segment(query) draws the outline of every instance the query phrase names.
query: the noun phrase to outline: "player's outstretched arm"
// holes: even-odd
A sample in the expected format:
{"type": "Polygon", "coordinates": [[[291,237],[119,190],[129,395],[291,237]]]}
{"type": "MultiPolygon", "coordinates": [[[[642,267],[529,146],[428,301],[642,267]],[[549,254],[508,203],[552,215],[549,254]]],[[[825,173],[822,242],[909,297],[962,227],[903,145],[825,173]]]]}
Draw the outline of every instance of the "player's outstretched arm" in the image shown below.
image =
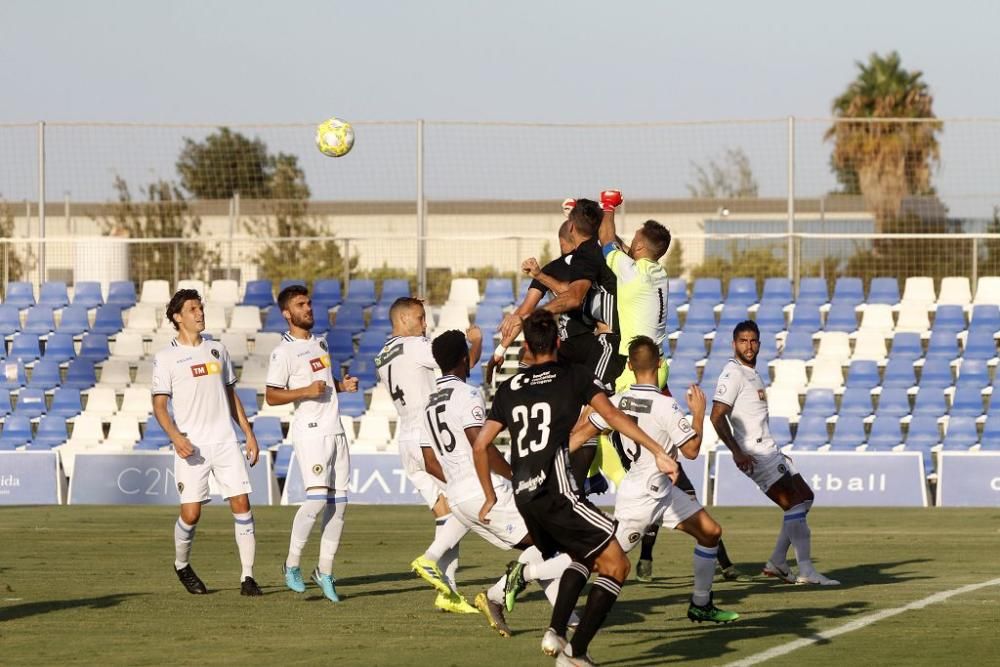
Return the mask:
{"type": "Polygon", "coordinates": [[[612,189],[603,191],[600,196],[601,207],[604,212],[598,233],[600,244],[604,246],[614,242],[616,238],[615,217],[616,210],[623,202],[623,197],[621,191],[612,189]]]}
{"type": "Polygon", "coordinates": [[[543,285],[555,295],[561,294],[568,290],[571,283],[567,281],[562,281],[555,278],[543,270],[539,265],[536,259],[532,257],[522,262],[522,272],[529,276],[543,285]]]}
{"type": "Polygon", "coordinates": [[[165,432],[173,445],[175,452],[182,458],[187,458],[194,453],[193,445],[184,433],[180,431],[168,409],[169,396],[165,394],[154,394],[153,399],[153,413],[161,427],[165,432]]]}
{"type": "Polygon", "coordinates": [[[588,420],[583,420],[576,425],[570,435],[569,449],[571,455],[588,441],[600,434],[600,430],[588,420]]]}
{"type": "Polygon", "coordinates": [[[597,393],[591,400],[590,404],[604,419],[608,426],[629,438],[649,451],[654,456],[659,470],[671,476],[672,480],[676,481],[679,468],[677,463],[667,454],[662,445],[651,438],[630,418],[613,405],[605,394],[597,393]]]}
{"type": "Polygon", "coordinates": [[[587,293],[590,289],[592,282],[586,279],[580,279],[572,282],[567,290],[541,308],[553,314],[559,314],[581,308],[587,293]]]}
{"type": "Polygon", "coordinates": [[[497,500],[490,476],[490,449],[496,449],[492,442],[504,427],[502,423],[493,420],[487,419],[481,428],[472,446],[473,452],[473,459],[477,476],[482,488],[485,500],[479,514],[479,520],[486,525],[490,522],[487,516],[497,500]]]}
{"type": "Polygon", "coordinates": [[[470,345],[469,355],[470,367],[471,368],[478,364],[482,356],[483,336],[481,329],[477,325],[472,325],[466,331],[467,340],[470,345]]]}
{"type": "Polygon", "coordinates": [[[247,459],[251,467],[255,465],[259,458],[259,447],[243,406],[235,391],[235,383],[227,385],[225,389],[229,405],[231,416],[245,434],[246,442],[247,459]]]}
{"type": "Polygon", "coordinates": [[[706,397],[698,385],[692,384],[687,391],[687,401],[692,417],[691,425],[695,435],[679,448],[682,455],[689,459],[695,459],[699,454],[703,439],[704,421],[706,406],[706,397]]]}
{"type": "Polygon", "coordinates": [[[710,418],[712,424],[720,440],[725,444],[732,454],[735,463],[739,469],[749,474],[753,471],[754,463],[752,457],[742,452],[733,434],[729,419],[733,407],[718,401],[714,401],[710,418]]]}

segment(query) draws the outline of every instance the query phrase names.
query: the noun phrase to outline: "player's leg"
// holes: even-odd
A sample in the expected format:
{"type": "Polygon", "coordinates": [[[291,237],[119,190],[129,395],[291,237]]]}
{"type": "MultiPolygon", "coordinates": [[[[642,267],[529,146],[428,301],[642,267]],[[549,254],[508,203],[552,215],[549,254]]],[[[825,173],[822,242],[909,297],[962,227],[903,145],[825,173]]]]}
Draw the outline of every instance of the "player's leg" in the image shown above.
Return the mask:
{"type": "Polygon", "coordinates": [[[321,437],[297,440],[294,444],[295,456],[306,491],[306,499],[299,507],[293,519],[287,556],[283,568],[286,585],[292,590],[300,593],[305,591],[305,585],[301,571],[301,556],[318,517],[325,511],[330,488],[330,466],[332,455],[332,442],[321,437]]]}
{"type": "Polygon", "coordinates": [[[210,467],[199,451],[195,453],[186,459],[180,457],[175,454],[174,471],[180,502],[180,511],[174,527],[175,560],[174,565],[175,572],[187,591],[192,594],[205,594],[208,590],[190,565],[190,556],[197,525],[201,515],[202,504],[210,498],[208,480],[210,467]]]}
{"type": "Polygon", "coordinates": [[[589,644],[602,625],[621,592],[621,588],[630,570],[630,562],[618,541],[613,536],[592,562],[598,575],[591,588],[578,628],[564,651],[569,656],[583,657],[588,655],[589,644]]]}
{"type": "Polygon", "coordinates": [[[814,500],[814,494],[802,477],[791,468],[777,482],[768,488],[767,496],[784,510],[783,523],[783,530],[795,551],[799,573],[795,580],[797,584],[839,585],[839,581],[828,578],[817,572],[812,564],[811,553],[811,531],[808,524],[807,517],[814,500]]]}
{"type": "Polygon", "coordinates": [[[312,577],[322,589],[326,598],[333,602],[341,601],[335,586],[336,579],[333,575],[333,564],[342,534],[348,501],[347,492],[349,478],[350,462],[347,442],[344,434],[338,434],[328,439],[332,444],[329,457],[331,464],[328,468],[327,477],[328,485],[326,503],[322,520],[320,548],[318,566],[312,577]]]}
{"type": "MultiPolygon", "coordinates": [[[[708,621],[719,623],[726,623],[737,619],[740,615],[719,609],[713,604],[712,586],[718,550],[722,533],[721,527],[704,509],[700,509],[676,524],[676,528],[692,536],[696,542],[693,555],[694,587],[688,614],[690,620],[699,622],[708,621]]],[[[672,506],[665,514],[664,525],[672,524],[679,516],[672,506]]]]}
{"type": "Polygon", "coordinates": [[[260,596],[262,592],[252,576],[256,550],[255,525],[248,495],[252,492],[247,461],[238,443],[233,441],[212,446],[209,461],[212,471],[220,487],[223,498],[228,500],[234,519],[234,530],[241,566],[241,595],[250,596],[260,596]]]}

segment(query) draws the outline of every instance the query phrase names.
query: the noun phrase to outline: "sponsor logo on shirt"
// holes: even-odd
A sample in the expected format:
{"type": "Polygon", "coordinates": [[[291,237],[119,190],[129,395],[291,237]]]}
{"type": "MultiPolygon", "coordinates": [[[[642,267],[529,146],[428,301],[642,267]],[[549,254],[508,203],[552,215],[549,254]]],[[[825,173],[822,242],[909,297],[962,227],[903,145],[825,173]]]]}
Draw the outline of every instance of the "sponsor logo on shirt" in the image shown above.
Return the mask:
{"type": "Polygon", "coordinates": [[[323,371],[325,368],[329,368],[331,364],[329,355],[324,355],[320,357],[311,359],[309,361],[312,372],[323,371]]]}
{"type": "Polygon", "coordinates": [[[191,366],[191,372],[193,377],[199,377],[221,373],[221,364],[217,362],[208,362],[206,363],[198,364],[191,366]]]}

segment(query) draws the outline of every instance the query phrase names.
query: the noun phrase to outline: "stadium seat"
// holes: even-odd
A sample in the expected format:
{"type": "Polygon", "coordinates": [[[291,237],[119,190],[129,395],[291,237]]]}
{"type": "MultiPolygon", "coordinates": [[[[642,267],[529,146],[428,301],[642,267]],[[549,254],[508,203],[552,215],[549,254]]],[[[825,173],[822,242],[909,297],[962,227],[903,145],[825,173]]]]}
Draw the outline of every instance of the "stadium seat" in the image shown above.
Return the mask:
{"type": "Polygon", "coordinates": [[[272,416],[258,416],[253,423],[253,431],[260,447],[264,448],[273,446],[284,441],[280,418],[272,416]]]}
{"type": "Polygon", "coordinates": [[[437,324],[437,331],[442,331],[454,329],[464,332],[468,329],[470,324],[469,320],[468,311],[463,305],[455,304],[446,304],[441,307],[437,324]]]}
{"type": "Polygon", "coordinates": [[[366,409],[364,393],[360,392],[355,393],[346,393],[338,394],[338,401],[340,414],[354,418],[363,415],[366,409]]]}
{"type": "Polygon", "coordinates": [[[287,278],[281,280],[277,290],[277,294],[279,294],[286,288],[293,285],[300,285],[304,287],[306,286],[306,280],[299,278],[287,278]]]}
{"type": "Polygon", "coordinates": [[[350,331],[354,335],[364,330],[365,326],[363,306],[357,303],[348,300],[337,309],[334,321],[334,329],[350,331]]]}
{"type": "Polygon", "coordinates": [[[864,293],[862,279],[855,277],[841,277],[836,280],[832,302],[833,304],[842,303],[848,303],[856,306],[861,304],[864,300],[864,293]]]}
{"type": "Polygon", "coordinates": [[[862,390],[869,392],[880,384],[880,379],[877,362],[869,360],[860,360],[856,359],[850,362],[846,383],[846,388],[862,390]]]}
{"type": "Polygon", "coordinates": [[[858,322],[855,308],[855,304],[846,301],[842,302],[834,301],[827,315],[825,327],[825,331],[830,332],[836,332],[851,333],[858,329],[858,322]]]}
{"type": "Polygon", "coordinates": [[[1,420],[11,414],[13,410],[10,393],[7,389],[0,389],[0,420],[1,420]]]}
{"type": "Polygon", "coordinates": [[[936,418],[945,415],[947,411],[945,396],[943,392],[936,388],[923,388],[918,391],[914,404],[913,411],[913,415],[932,415],[936,418]]]}
{"type": "Polygon", "coordinates": [[[24,309],[35,305],[34,289],[32,283],[24,281],[13,281],[8,283],[4,300],[4,303],[14,306],[20,309],[24,309]]]}
{"type": "Polygon", "coordinates": [[[111,418],[108,434],[104,442],[109,445],[120,447],[123,449],[132,449],[137,442],[141,439],[138,423],[133,415],[118,414],[111,418]]]}
{"type": "Polygon", "coordinates": [[[728,359],[720,356],[714,358],[710,357],[702,370],[701,386],[707,396],[713,396],[717,382],[728,359]]]}
{"type": "Polygon", "coordinates": [[[930,321],[927,308],[923,303],[905,302],[901,302],[895,329],[898,332],[914,332],[918,334],[926,334],[930,329],[930,321]]]}
{"type": "Polygon", "coordinates": [[[107,304],[97,309],[94,324],[90,327],[90,332],[96,334],[113,335],[123,330],[124,326],[122,310],[121,306],[114,304],[107,304]]]}
{"type": "Polygon", "coordinates": [[[830,441],[830,450],[847,451],[854,450],[865,443],[866,438],[864,416],[860,414],[841,414],[835,425],[833,435],[830,441]]]}
{"type": "Polygon", "coordinates": [[[932,306],[936,302],[937,298],[935,291],[933,278],[929,277],[909,277],[905,280],[903,296],[900,303],[913,303],[928,307],[932,306]]]}
{"type": "Polygon", "coordinates": [[[689,306],[683,327],[683,331],[687,332],[705,334],[713,331],[716,327],[714,305],[708,301],[693,301],[689,306]]]}
{"type": "Polygon", "coordinates": [[[252,355],[268,357],[277,345],[281,343],[282,337],[280,333],[260,332],[253,337],[253,346],[252,355]]]}
{"type": "Polygon", "coordinates": [[[717,330],[722,333],[723,337],[731,339],[731,333],[737,324],[748,319],[747,303],[733,303],[727,302],[722,309],[719,322],[717,326],[717,330]]]}
{"type": "Polygon", "coordinates": [[[792,439],[789,419],[785,417],[769,416],[769,428],[771,435],[775,442],[776,447],[781,448],[791,443],[792,439]]]}
{"type": "Polygon", "coordinates": [[[104,303],[101,284],[95,281],[82,281],[75,283],[72,304],[78,306],[88,309],[96,308],[104,303]]]}
{"type": "MultiPolygon", "coordinates": [[[[700,360],[706,357],[705,337],[699,333],[686,332],[682,332],[677,336],[675,347],[673,354],[673,359],[682,358],[700,360]]],[[[671,371],[671,375],[674,372],[672,360],[671,371]]],[[[723,342],[721,340],[718,345],[723,346],[723,342]]]]}
{"type": "Polygon", "coordinates": [[[85,306],[74,304],[63,309],[61,313],[60,321],[55,331],[61,334],[67,334],[75,336],[81,335],[90,330],[90,325],[88,311],[85,306]]]}
{"type": "MultiPolygon", "coordinates": [[[[510,279],[506,278],[493,278],[487,280],[483,295],[482,302],[496,304],[503,307],[514,303],[513,287],[510,279]]],[[[380,301],[384,303],[386,300],[384,296],[385,290],[383,286],[383,297],[380,301]]],[[[407,294],[409,291],[409,287],[407,283],[407,294]]]]}
{"type": "Polygon", "coordinates": [[[686,280],[682,278],[672,278],[668,280],[668,303],[672,304],[676,307],[684,304],[688,302],[688,288],[686,280]]]}
{"type": "Polygon", "coordinates": [[[807,385],[806,366],[804,361],[798,360],[792,360],[780,359],[774,362],[774,366],[775,376],[773,385],[789,387],[800,393],[804,392],[807,385]]]}
{"type": "Polygon", "coordinates": [[[79,389],[60,386],[53,393],[51,405],[46,414],[61,416],[67,418],[71,418],[81,413],[83,409],[82,406],[81,394],[79,389]]]}
{"type": "Polygon", "coordinates": [[[884,304],[869,304],[864,310],[859,331],[870,331],[877,332],[885,338],[891,337],[894,327],[894,322],[892,312],[892,307],[884,304]]]}
{"type": "Polygon", "coordinates": [[[50,448],[61,445],[68,440],[68,431],[65,417],[58,415],[47,414],[40,419],[35,436],[32,441],[32,445],[40,445],[50,448]]]}
{"type": "Polygon", "coordinates": [[[276,307],[268,310],[266,315],[264,324],[259,331],[275,333],[285,333],[288,329],[288,325],[287,321],[284,317],[282,311],[276,307]]]}
{"type": "Polygon", "coordinates": [[[982,450],[1000,451],[1000,412],[993,411],[988,415],[984,423],[980,442],[982,450]]]}
{"type": "Polygon", "coordinates": [[[220,343],[226,348],[234,364],[240,365],[250,355],[248,341],[245,334],[232,332],[228,332],[221,335],[219,338],[220,343]]]}
{"type": "Polygon", "coordinates": [[[382,450],[387,448],[392,439],[389,422],[384,415],[368,411],[361,418],[358,434],[355,441],[357,447],[371,449],[382,450]]]}
{"type": "Polygon", "coordinates": [[[725,303],[735,305],[741,305],[745,307],[758,302],[758,296],[756,280],[754,278],[742,277],[734,277],[729,280],[725,303]]]}
{"type": "Polygon", "coordinates": [[[793,445],[793,449],[799,451],[812,451],[827,443],[828,437],[828,431],[825,417],[814,415],[805,415],[804,413],[799,422],[793,445]]]}
{"type": "Polygon", "coordinates": [[[953,332],[947,331],[933,331],[929,339],[926,355],[926,359],[939,358],[944,358],[950,361],[955,359],[960,355],[957,336],[953,332]]]}
{"type": "Polygon", "coordinates": [[[917,384],[913,362],[909,358],[900,357],[898,358],[890,358],[886,367],[883,379],[883,387],[912,387],[917,384]]]}
{"type": "Polygon", "coordinates": [[[832,359],[838,361],[842,365],[846,365],[850,362],[851,356],[850,338],[846,332],[828,331],[821,334],[819,345],[816,355],[817,358],[832,359]]]}
{"type": "Polygon", "coordinates": [[[977,329],[981,328],[995,333],[1000,330],[1000,308],[994,305],[975,305],[972,309],[971,320],[970,318],[969,329],[977,329]]]}
{"type": "Polygon", "coordinates": [[[135,369],[135,375],[131,383],[130,387],[143,387],[151,390],[152,382],[153,362],[149,360],[145,360],[137,362],[135,369]]]}
{"type": "Polygon", "coordinates": [[[791,322],[788,329],[790,333],[797,332],[807,332],[812,335],[821,329],[821,316],[820,305],[817,303],[808,303],[797,302],[792,313],[791,322]]]}
{"type": "Polygon", "coordinates": [[[56,330],[54,311],[52,306],[43,304],[39,304],[30,308],[27,312],[24,326],[22,328],[22,332],[44,336],[56,330]]]}
{"type": "Polygon", "coordinates": [[[842,363],[839,359],[822,357],[814,360],[809,381],[809,389],[819,389],[835,391],[840,391],[844,384],[844,378],[842,368],[842,363]]]}
{"type": "Polygon", "coordinates": [[[131,416],[139,421],[143,421],[151,415],[153,410],[151,393],[149,388],[128,387],[124,391],[122,402],[117,414],[131,416]]]}
{"type": "Polygon", "coordinates": [[[33,365],[28,385],[29,388],[38,389],[46,391],[52,390],[61,383],[61,378],[60,365],[58,361],[45,358],[33,365]]]}
{"type": "Polygon", "coordinates": [[[170,440],[155,416],[149,416],[145,423],[140,444],[148,445],[141,448],[144,449],[155,449],[166,446],[170,444],[170,440]]]}
{"type": "Polygon", "coordinates": [[[361,334],[358,347],[358,355],[365,357],[373,357],[381,351],[385,344],[387,337],[384,329],[369,329],[361,334]]]}
{"type": "Polygon", "coordinates": [[[13,414],[17,416],[27,417],[29,419],[36,419],[46,412],[45,392],[43,389],[29,388],[25,388],[18,393],[17,400],[13,414]]]}
{"type": "MultiPolygon", "coordinates": [[[[374,280],[368,279],[352,279],[348,281],[347,294],[344,300],[344,304],[357,304],[363,307],[367,307],[376,304],[375,285],[374,280]]],[[[478,286],[477,288],[477,302],[478,300],[478,286]]],[[[454,280],[452,287],[454,290],[454,280]]]]}
{"type": "Polygon", "coordinates": [[[911,363],[919,359],[923,356],[923,348],[920,335],[916,333],[908,332],[897,332],[892,339],[892,345],[889,352],[889,356],[890,360],[898,358],[908,359],[911,363]]]}
{"type": "Polygon", "coordinates": [[[196,290],[203,301],[207,301],[208,297],[208,293],[206,289],[206,285],[203,280],[195,279],[183,279],[178,281],[175,287],[175,292],[186,289],[196,290]]]}
{"type": "Polygon", "coordinates": [[[130,362],[137,362],[145,356],[144,343],[142,335],[136,332],[126,331],[116,335],[114,342],[110,344],[111,356],[114,359],[124,360],[130,362]]]}
{"type": "Polygon", "coordinates": [[[989,366],[987,361],[982,359],[966,357],[964,357],[958,370],[959,374],[956,383],[956,387],[969,386],[974,386],[981,389],[989,385],[989,366]]]}
{"type": "Polygon", "coordinates": [[[62,386],[74,388],[82,390],[95,386],[97,382],[95,367],[91,359],[78,358],[70,361],[68,365],[65,379],[63,381],[62,386]]]}
{"type": "Polygon", "coordinates": [[[969,279],[963,276],[954,276],[950,277],[944,277],[941,282],[940,292],[937,301],[938,306],[945,305],[968,306],[972,301],[972,297],[969,279]]]}
{"type": "MultiPolygon", "coordinates": [[[[378,303],[390,306],[398,298],[411,296],[411,288],[409,279],[387,279],[383,282],[378,303]]],[[[486,286],[489,300],[506,305],[514,302],[513,288],[508,278],[489,279],[486,286]]]]}
{"type": "Polygon", "coordinates": [[[228,330],[228,325],[226,315],[226,306],[220,303],[213,302],[204,304],[204,317],[205,331],[217,338],[224,332],[228,330]]]}
{"type": "Polygon", "coordinates": [[[106,360],[110,355],[110,350],[108,336],[103,334],[91,332],[86,334],[82,337],[80,349],[78,355],[78,359],[85,359],[95,363],[106,360]]]}
{"type": "Polygon", "coordinates": [[[954,416],[949,419],[946,426],[944,438],[942,442],[942,448],[945,450],[960,451],[965,451],[979,442],[979,436],[978,429],[975,417],[954,416]]]}
{"type": "MultiPolygon", "coordinates": [[[[251,335],[261,330],[261,325],[260,309],[255,306],[244,305],[234,307],[232,313],[228,331],[242,333],[251,335]]],[[[273,312],[277,309],[272,309],[268,312],[273,312]]]]}
{"type": "MultiPolygon", "coordinates": [[[[275,297],[272,290],[272,284],[270,280],[251,280],[246,283],[244,296],[241,305],[252,306],[259,308],[265,308],[274,305],[275,301],[275,297]]],[[[338,296],[339,294],[339,283],[338,285],[338,296]]]]}
{"type": "Polygon", "coordinates": [[[354,346],[352,333],[346,330],[332,329],[326,334],[326,338],[329,351],[332,357],[342,362],[348,361],[354,354],[354,346]]]}
{"type": "Polygon", "coordinates": [[[870,433],[867,442],[868,450],[886,450],[897,446],[903,442],[901,426],[899,419],[894,416],[884,416],[877,414],[872,424],[870,433]]]}
{"type": "Polygon", "coordinates": [[[668,386],[674,388],[673,394],[683,393],[683,389],[698,383],[697,368],[695,364],[695,359],[684,357],[675,357],[669,360],[669,369],[668,386]]]}
{"type": "Polygon", "coordinates": [[[828,389],[814,389],[810,388],[806,393],[805,400],[801,414],[803,419],[807,417],[821,417],[825,420],[835,415],[837,411],[834,396],[834,392],[828,389]]]}
{"type": "Polygon", "coordinates": [[[967,326],[964,309],[960,306],[954,305],[939,305],[935,312],[932,327],[932,333],[943,332],[947,332],[953,335],[965,330],[967,326]]]}
{"type": "Polygon", "coordinates": [[[247,387],[237,387],[236,392],[244,408],[245,413],[248,419],[252,419],[259,413],[259,406],[257,398],[257,393],[255,389],[247,387]]]}
{"type": "Polygon", "coordinates": [[[710,302],[714,305],[721,303],[723,301],[722,294],[721,280],[717,278],[700,278],[695,280],[692,291],[691,301],[699,301],[710,302]]]}
{"type": "Polygon", "coordinates": [[[147,304],[160,308],[165,307],[172,295],[171,295],[169,283],[165,280],[150,279],[143,282],[141,292],[140,303],[147,304]]]}
{"type": "MultiPolygon", "coordinates": [[[[384,328],[392,327],[389,315],[391,304],[380,302],[373,307],[370,314],[370,326],[380,326],[384,328]]],[[[484,306],[491,307],[495,307],[495,304],[484,303],[484,306]]]]}
{"type": "MultiPolygon", "coordinates": [[[[239,285],[237,281],[232,279],[217,279],[212,281],[207,296],[206,303],[226,307],[231,307],[236,305],[239,301],[239,285]]],[[[204,292],[201,292],[204,298],[204,292]]]]}
{"type": "Polygon", "coordinates": [[[953,383],[953,377],[951,365],[948,359],[941,357],[935,357],[933,358],[927,358],[921,370],[920,385],[921,388],[935,387],[941,388],[950,387],[953,383]]]}
{"type": "Polygon", "coordinates": [[[801,278],[799,285],[799,293],[796,302],[801,302],[815,304],[826,304],[829,300],[829,294],[827,282],[825,278],[813,278],[801,278]]]}
{"type": "Polygon", "coordinates": [[[878,404],[875,413],[877,418],[890,416],[898,419],[906,415],[910,414],[910,400],[906,387],[884,387],[878,397],[878,404]]]}
{"type": "Polygon", "coordinates": [[[41,349],[39,336],[37,334],[25,333],[19,333],[14,336],[12,342],[11,347],[7,354],[7,360],[16,360],[24,364],[30,364],[41,357],[41,349]]]}
{"type": "Polygon", "coordinates": [[[791,282],[786,278],[767,278],[764,283],[761,302],[768,301],[772,301],[786,305],[792,302],[792,289],[791,282]]]}
{"type": "Polygon", "coordinates": [[[11,449],[27,445],[32,440],[32,431],[30,419],[27,416],[8,416],[4,422],[2,433],[0,433],[0,448],[7,449],[11,449]]]}
{"type": "Polygon", "coordinates": [[[137,301],[135,286],[131,281],[112,281],[109,286],[108,296],[106,300],[106,304],[113,304],[121,306],[123,308],[130,308],[136,305],[137,301]]]}
{"type": "MultiPolygon", "coordinates": [[[[798,396],[798,392],[797,388],[778,385],[773,384],[767,391],[768,412],[772,418],[777,417],[792,418],[799,416],[800,410],[798,396]]],[[[705,395],[709,395],[707,391],[705,395]]]]}
{"type": "Polygon", "coordinates": [[[239,380],[241,385],[254,387],[257,390],[262,390],[266,383],[267,370],[269,359],[258,355],[254,355],[249,357],[242,367],[239,380]]]}
{"type": "Polygon", "coordinates": [[[838,414],[840,419],[846,416],[859,417],[869,417],[873,412],[871,396],[869,392],[859,388],[854,391],[849,390],[844,392],[838,414]]]}
{"type": "MultiPolygon", "coordinates": [[[[482,330],[485,340],[489,341],[500,324],[504,315],[503,307],[497,302],[491,302],[483,300],[478,307],[475,316],[475,323],[482,330]]],[[[371,324],[373,327],[376,323],[373,315],[371,324]]]]}
{"type": "Polygon", "coordinates": [[[97,385],[87,393],[87,399],[86,406],[84,410],[85,414],[98,417],[103,421],[107,421],[118,412],[118,407],[117,394],[115,388],[109,385],[97,385]]]}
{"type": "Polygon", "coordinates": [[[867,301],[868,304],[881,304],[893,306],[900,302],[900,296],[898,280],[893,277],[877,277],[872,280],[867,301]]]}
{"type": "MultiPolygon", "coordinates": [[[[104,439],[104,432],[102,419],[94,415],[84,413],[77,417],[73,422],[73,426],[69,441],[70,444],[78,445],[84,447],[89,447],[102,443],[104,439]]],[[[67,469],[67,473],[71,476],[71,471],[67,469]]]]}
{"type": "Polygon", "coordinates": [[[2,303],[0,306],[0,336],[9,336],[20,331],[21,327],[20,308],[15,304],[2,303]]]}
{"type": "Polygon", "coordinates": [[[950,416],[965,416],[978,417],[984,413],[984,405],[981,388],[973,384],[958,385],[955,392],[952,397],[951,406],[949,412],[950,416]]]}
{"type": "Polygon", "coordinates": [[[772,298],[765,296],[759,306],[755,315],[755,321],[761,330],[768,329],[768,330],[783,331],[786,327],[786,319],[784,311],[784,305],[781,300],[770,299],[772,298]]]}
{"type": "Polygon", "coordinates": [[[963,358],[967,360],[989,360],[998,356],[997,346],[997,342],[992,332],[984,328],[978,328],[974,329],[970,329],[967,336],[963,352],[963,358]]]}
{"type": "Polygon", "coordinates": [[[927,449],[940,443],[941,440],[938,420],[938,416],[930,414],[914,414],[914,415],[908,426],[906,441],[906,445],[908,449],[913,449],[920,451],[927,449]]]}
{"type": "Polygon", "coordinates": [[[983,276],[978,279],[975,295],[973,301],[973,305],[984,305],[988,304],[1000,306],[1000,277],[996,276],[983,276]]]}
{"type": "Polygon", "coordinates": [[[376,368],[373,359],[364,359],[359,356],[352,359],[349,366],[349,374],[358,378],[359,384],[359,391],[363,391],[373,387],[377,381],[376,368]]]}
{"type": "Polygon", "coordinates": [[[18,389],[27,385],[27,379],[24,364],[14,359],[4,359],[2,362],[4,372],[0,376],[0,388],[11,390],[18,389]]]}

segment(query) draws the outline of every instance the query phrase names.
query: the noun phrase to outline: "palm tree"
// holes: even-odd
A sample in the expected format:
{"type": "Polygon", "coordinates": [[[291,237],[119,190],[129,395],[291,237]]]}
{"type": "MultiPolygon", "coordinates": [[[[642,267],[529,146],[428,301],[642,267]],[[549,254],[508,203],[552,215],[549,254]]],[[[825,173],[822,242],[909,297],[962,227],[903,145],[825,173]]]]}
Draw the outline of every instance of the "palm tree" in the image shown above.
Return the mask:
{"type": "Polygon", "coordinates": [[[931,165],[939,161],[939,146],[936,136],[942,129],[940,121],[915,119],[935,119],[932,109],[933,98],[919,70],[911,72],[902,68],[899,54],[894,51],[884,57],[872,52],[867,63],[857,62],[858,76],[831,105],[837,120],[826,132],[825,139],[836,143],[830,162],[845,193],[864,195],[867,207],[875,214],[877,228],[881,230],[899,216],[902,199],[907,196],[933,194],[930,178],[931,165]],[[913,119],[894,122],[880,119],[913,119]]]}

